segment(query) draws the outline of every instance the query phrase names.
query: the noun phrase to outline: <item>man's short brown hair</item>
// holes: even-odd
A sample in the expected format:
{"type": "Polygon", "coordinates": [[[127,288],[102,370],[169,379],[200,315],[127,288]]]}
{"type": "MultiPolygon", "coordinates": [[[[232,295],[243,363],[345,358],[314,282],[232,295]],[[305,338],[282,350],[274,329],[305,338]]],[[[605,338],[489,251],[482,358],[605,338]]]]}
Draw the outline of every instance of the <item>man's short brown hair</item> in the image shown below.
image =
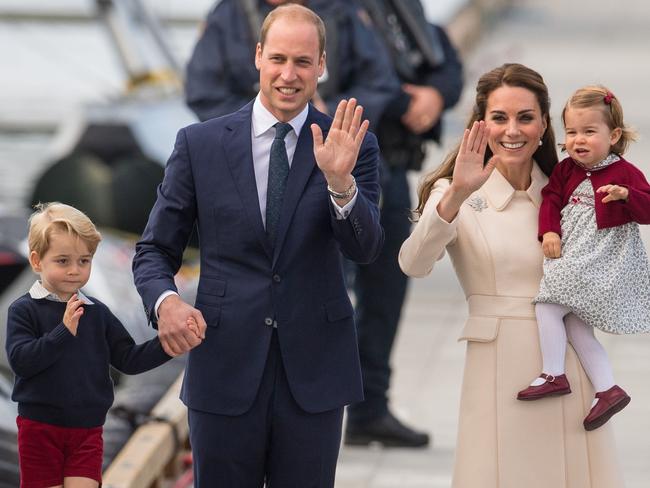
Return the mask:
{"type": "Polygon", "coordinates": [[[325,51],[326,37],[325,26],[321,18],[314,12],[308,8],[295,3],[289,3],[279,6],[272,10],[266,17],[263,22],[260,33],[259,42],[263,50],[268,32],[272,24],[278,19],[282,17],[286,17],[295,20],[304,20],[312,23],[317,29],[319,45],[319,57],[321,57],[325,51]]]}

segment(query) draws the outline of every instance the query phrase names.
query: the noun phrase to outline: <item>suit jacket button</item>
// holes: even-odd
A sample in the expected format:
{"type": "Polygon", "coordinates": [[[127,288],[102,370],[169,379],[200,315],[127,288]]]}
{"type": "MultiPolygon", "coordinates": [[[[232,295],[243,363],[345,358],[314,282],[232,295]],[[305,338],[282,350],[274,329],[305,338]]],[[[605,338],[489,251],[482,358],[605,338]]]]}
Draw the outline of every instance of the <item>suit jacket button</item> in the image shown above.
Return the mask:
{"type": "Polygon", "coordinates": [[[278,274],[274,274],[272,278],[274,282],[278,283],[281,282],[281,278],[278,274]]]}
{"type": "Polygon", "coordinates": [[[272,318],[268,317],[264,320],[266,326],[272,326],[274,321],[273,320],[272,318]]]}

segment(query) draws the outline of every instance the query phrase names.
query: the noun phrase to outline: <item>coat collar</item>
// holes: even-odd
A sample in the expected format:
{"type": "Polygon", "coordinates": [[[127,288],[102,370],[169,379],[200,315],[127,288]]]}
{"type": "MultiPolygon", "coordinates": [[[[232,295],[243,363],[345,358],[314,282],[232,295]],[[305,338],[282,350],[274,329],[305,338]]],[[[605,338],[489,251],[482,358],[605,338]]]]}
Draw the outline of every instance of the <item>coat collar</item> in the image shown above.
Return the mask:
{"type": "MultiPolygon", "coordinates": [[[[503,211],[515,195],[516,191],[502,174],[496,168],[481,189],[481,191],[489,201],[491,207],[498,211],[503,211]]],[[[536,162],[533,162],[533,167],[531,173],[531,183],[529,187],[526,191],[530,199],[538,209],[542,202],[541,191],[548,181],[548,179],[538,166],[536,162]]]]}

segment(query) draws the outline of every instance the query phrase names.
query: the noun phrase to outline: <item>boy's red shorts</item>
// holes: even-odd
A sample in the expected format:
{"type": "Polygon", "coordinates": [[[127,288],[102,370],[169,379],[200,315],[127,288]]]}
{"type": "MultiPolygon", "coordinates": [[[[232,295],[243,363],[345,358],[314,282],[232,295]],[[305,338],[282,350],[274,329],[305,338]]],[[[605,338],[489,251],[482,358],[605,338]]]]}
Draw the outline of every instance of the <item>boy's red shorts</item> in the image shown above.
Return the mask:
{"type": "Polygon", "coordinates": [[[21,488],[41,488],[62,485],[64,477],[86,477],[101,483],[101,474],[103,450],[102,427],[86,428],[78,428],[62,427],[32,420],[19,416],[16,421],[18,428],[18,447],[21,483],[21,488]]]}

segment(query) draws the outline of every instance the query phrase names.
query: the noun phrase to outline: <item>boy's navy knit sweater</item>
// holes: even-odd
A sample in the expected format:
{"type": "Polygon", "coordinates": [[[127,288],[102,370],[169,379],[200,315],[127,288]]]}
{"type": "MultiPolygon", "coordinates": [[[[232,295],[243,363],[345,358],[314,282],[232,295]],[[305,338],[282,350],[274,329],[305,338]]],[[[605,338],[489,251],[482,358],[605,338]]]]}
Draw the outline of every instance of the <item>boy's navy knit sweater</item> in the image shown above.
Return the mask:
{"type": "Polygon", "coordinates": [[[10,365],[15,374],[15,380],[12,399],[18,403],[18,414],[26,418],[58,426],[88,428],[103,425],[107,412],[113,401],[113,385],[109,372],[109,364],[125,374],[135,374],[143,372],[162,364],[171,358],[164,351],[157,337],[139,345],[135,344],[127,330],[105,305],[94,298],[89,297],[93,304],[83,305],[84,312],[80,319],[76,337],[72,335],[62,322],[67,303],[43,299],[33,299],[29,294],[25,294],[10,305],[8,312],[6,347],[10,365]]]}

